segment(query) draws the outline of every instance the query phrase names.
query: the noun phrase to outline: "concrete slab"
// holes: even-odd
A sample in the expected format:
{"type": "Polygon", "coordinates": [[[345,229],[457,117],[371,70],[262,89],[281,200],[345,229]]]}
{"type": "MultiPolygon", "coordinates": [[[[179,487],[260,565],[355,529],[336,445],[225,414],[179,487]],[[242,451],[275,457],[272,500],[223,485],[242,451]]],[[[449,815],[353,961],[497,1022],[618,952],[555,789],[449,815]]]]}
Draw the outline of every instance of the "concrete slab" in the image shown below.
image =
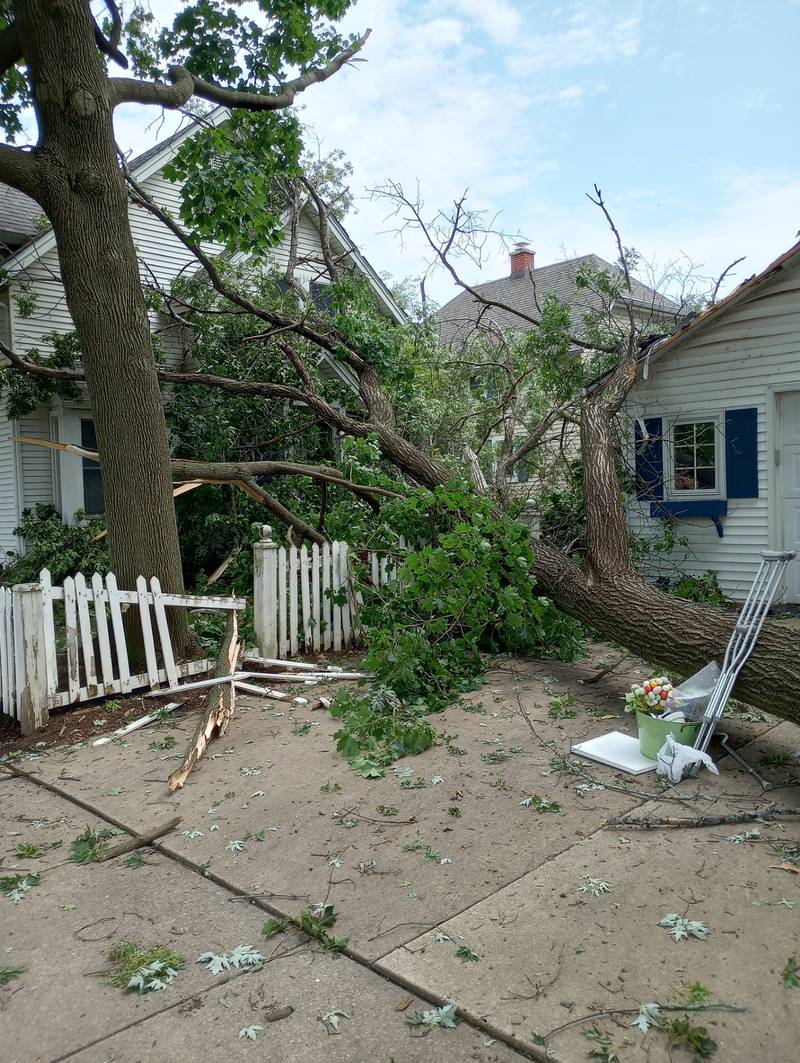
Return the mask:
{"type": "MultiPolygon", "coordinates": [[[[46,863],[40,882],[16,905],[0,895],[0,953],[4,964],[25,967],[24,974],[0,990],[0,1011],[4,1033],[2,1059],[28,1063],[59,1058],[96,1039],[160,1011],[176,997],[184,998],[208,988],[212,976],[193,961],[203,951],[245,943],[257,946],[264,915],[253,908],[229,903],[225,891],[166,857],[150,853],[144,866],[133,870],[120,861],[85,866],[64,862],[52,867],[52,859],[29,862],[31,871],[46,863]],[[186,957],[186,965],[174,987],[163,992],[139,996],[108,987],[98,973],[106,968],[108,948],[121,940],[133,940],[143,945],[166,944],[186,957]]],[[[65,802],[22,781],[15,781],[13,796],[3,784],[4,823],[24,809],[67,828],[72,808],[65,802]]],[[[81,815],[81,830],[88,818],[81,815]]]]}
{"type": "MultiPolygon", "coordinates": [[[[798,1022],[794,990],[783,988],[782,970],[791,956],[800,956],[800,876],[770,867],[777,861],[770,845],[754,843],[732,844],[727,838],[745,828],[597,833],[439,928],[451,939],[437,942],[434,932],[421,936],[380,961],[378,967],[445,996],[508,1033],[532,1039],[586,1016],[548,1041],[556,1059],[580,1059],[590,1047],[581,1032],[595,1024],[609,1033],[616,1045],[631,1041],[622,1060],[667,1059],[663,1035],[651,1031],[646,1040],[630,1028],[631,1016],[592,1018],[592,1012],[638,1007],[643,1002],[680,1000],[685,982],[700,982],[710,990],[713,1000],[745,1006],[746,1014],[710,1011],[697,1019],[720,1045],[720,1059],[789,1063],[797,1058],[798,1022]],[[672,912],[706,923],[712,929],[708,939],[673,941],[658,921],[672,912]],[[609,892],[596,896],[578,892],[586,876],[612,884],[609,892]],[[478,962],[464,962],[455,955],[462,944],[481,956],[478,962]]],[[[676,815],[674,805],[644,808],[665,815],[676,815]]],[[[761,828],[763,837],[782,837],[778,829],[761,828]]]]}
{"type": "Polygon", "coordinates": [[[174,1007],[65,1058],[83,1063],[152,1063],[197,1060],[264,1060],[278,1063],[360,1063],[394,1060],[398,1063],[437,1063],[444,1059],[455,1062],[510,1063],[526,1058],[463,1023],[457,1029],[440,1029],[424,1034],[408,1025],[405,1017],[431,1007],[346,959],[306,954],[271,963],[259,972],[246,974],[227,986],[203,991],[174,1007]],[[327,1033],[321,1018],[334,1011],[344,1012],[347,1017],[339,1017],[339,1034],[327,1033]],[[239,1036],[241,1029],[261,1025],[253,1041],[239,1036]],[[294,1010],[285,1018],[270,1022],[268,1016],[288,1007],[294,1010]]]}
{"type": "Polygon", "coordinates": [[[208,869],[238,890],[258,897],[291,915],[327,895],[339,914],[338,928],[365,957],[374,958],[494,892],[592,832],[583,812],[592,809],[592,823],[636,806],[638,797],[605,790],[579,796],[574,788],[582,779],[552,772],[552,757],[569,751],[571,738],[602,733],[610,723],[587,715],[576,686],[574,717],[553,720],[548,714],[554,695],[567,689],[510,664],[491,674],[485,687],[466,699],[479,713],[455,706],[434,718],[442,744],[397,766],[407,777],[390,769],[383,780],[364,780],[355,775],[335,749],[336,722],[329,715],[242,699],[230,731],[192,775],[184,791],[169,796],[165,782],[191,731],[191,724],[131,735],[124,744],[77,750],[63,765],[57,752],[24,767],[138,830],[180,812],[188,835],[176,834],[164,840],[165,849],[208,869]],[[519,803],[531,796],[558,803],[561,813],[543,813],[519,803]],[[169,733],[177,739],[173,751],[149,749],[169,733]],[[244,851],[229,851],[233,842],[241,843],[244,851]]]}

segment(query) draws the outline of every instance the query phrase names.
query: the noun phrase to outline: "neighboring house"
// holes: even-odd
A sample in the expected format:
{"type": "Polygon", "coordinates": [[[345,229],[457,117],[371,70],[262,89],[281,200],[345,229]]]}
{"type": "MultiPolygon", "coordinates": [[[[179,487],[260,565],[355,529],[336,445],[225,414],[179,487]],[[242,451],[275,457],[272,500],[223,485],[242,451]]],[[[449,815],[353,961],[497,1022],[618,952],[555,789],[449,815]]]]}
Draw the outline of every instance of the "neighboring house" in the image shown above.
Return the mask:
{"type": "MultiPolygon", "coordinates": [[[[8,419],[0,399],[0,565],[10,552],[24,552],[25,544],[15,532],[24,509],[46,502],[56,506],[65,521],[74,522],[78,509],[92,515],[103,511],[102,482],[98,465],[79,457],[13,441],[14,437],[23,436],[95,447],[95,433],[88,401],[68,402],[56,399],[16,422],[8,419]]],[[[0,337],[20,355],[34,348],[45,355],[50,345],[44,338],[50,332],[69,333],[73,328],[60,279],[55,239],[38,205],[17,191],[0,184],[0,240],[8,252],[2,264],[4,282],[0,292],[0,337]],[[35,311],[24,317],[25,308],[33,296],[35,311]]],[[[144,209],[130,205],[130,224],[140,260],[143,281],[155,279],[167,290],[178,273],[195,264],[192,254],[154,217],[144,209]]],[[[180,208],[180,186],[166,180],[161,173],[185,139],[197,130],[191,125],[130,162],[133,175],[154,200],[177,216],[180,208]]],[[[324,308],[326,279],[316,208],[303,210],[299,228],[297,280],[308,287],[314,304],[324,308]]],[[[357,249],[339,222],[330,218],[332,253],[367,277],[381,311],[399,323],[406,318],[382,280],[357,249]]],[[[187,356],[172,330],[164,330],[165,319],[152,312],[152,329],[160,331],[168,364],[180,364],[187,356]]],[[[286,268],[289,233],[270,255],[276,269],[286,268]]],[[[326,370],[353,388],[354,382],[345,368],[331,358],[326,364],[326,370]]],[[[220,108],[204,121],[222,122],[227,114],[220,108]]],[[[209,252],[222,252],[221,246],[203,245],[209,252]]]]}
{"type": "MultiPolygon", "coordinates": [[[[501,330],[530,331],[534,325],[514,311],[537,316],[546,296],[551,294],[558,297],[570,307],[573,333],[580,334],[584,326],[583,319],[585,314],[603,309],[602,299],[588,288],[578,287],[576,279],[582,269],[617,272],[618,268],[597,255],[590,254],[539,267],[535,265],[535,254],[526,244],[517,243],[511,253],[509,275],[473,286],[475,292],[485,299],[500,303],[503,307],[487,306],[467,291],[463,291],[443,306],[436,314],[441,345],[453,347],[468,343],[478,332],[493,328],[501,330]]],[[[676,304],[633,277],[631,306],[643,328],[653,319],[662,325],[666,317],[674,324],[679,308],[676,304]]],[[[612,312],[621,322],[627,320],[628,297],[620,296],[612,312]]]]}
{"type": "MultiPolygon", "coordinates": [[[[688,540],[688,550],[674,552],[683,571],[698,575],[710,570],[717,572],[722,591],[733,599],[744,599],[757,570],[762,550],[800,550],[800,242],[757,275],[667,337],[655,341],[642,354],[637,382],[629,395],[624,412],[632,419],[638,492],[628,503],[629,522],[634,532],[659,533],[659,521],[672,518],[676,534],[688,540]]],[[[782,594],[783,602],[800,602],[800,561],[792,562],[782,594]]]]}
{"type": "MultiPolygon", "coordinates": [[[[517,243],[511,253],[509,275],[473,286],[480,297],[503,305],[488,306],[470,292],[463,291],[437,311],[440,345],[461,350],[480,335],[530,331],[536,326],[514,311],[537,317],[547,295],[554,295],[569,306],[573,335],[579,336],[585,327],[584,318],[588,313],[608,310],[624,329],[629,326],[628,295],[620,296],[614,305],[606,307],[599,295],[589,288],[578,286],[577,279],[581,271],[607,271],[615,274],[619,268],[593,253],[536,268],[534,253],[525,243],[517,243]]],[[[660,334],[675,326],[680,310],[678,305],[633,277],[630,303],[641,335],[660,334]]],[[[520,462],[509,478],[509,483],[520,484],[516,493],[528,496],[531,513],[535,510],[534,500],[543,485],[553,485],[551,472],[545,469],[530,483],[528,466],[520,462]]],[[[577,451],[576,432],[570,428],[564,437],[559,426],[550,441],[551,447],[572,455],[577,451]]],[[[499,431],[488,439],[492,448],[500,448],[504,435],[499,431]]],[[[517,433],[524,438],[524,428],[517,433]]]]}

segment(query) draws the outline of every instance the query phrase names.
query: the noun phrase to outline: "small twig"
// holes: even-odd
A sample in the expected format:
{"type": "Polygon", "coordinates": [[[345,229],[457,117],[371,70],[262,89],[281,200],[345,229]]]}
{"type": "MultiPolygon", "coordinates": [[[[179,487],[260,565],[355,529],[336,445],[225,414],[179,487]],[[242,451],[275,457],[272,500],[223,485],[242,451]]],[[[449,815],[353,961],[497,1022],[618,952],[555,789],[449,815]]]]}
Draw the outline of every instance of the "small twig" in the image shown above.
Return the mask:
{"type": "MultiPolygon", "coordinates": [[[[574,1025],[596,1019],[618,1015],[639,1015],[640,1008],[632,1008],[630,1009],[612,1009],[605,1011],[591,1013],[569,1021],[543,1035],[543,1040],[547,1041],[555,1035],[574,1025]]],[[[701,1012],[713,1010],[720,1010],[741,1013],[747,1012],[746,1008],[736,1005],[724,1003],[709,1004],[658,1005],[660,1012],[701,1012]]]]}
{"type": "Polygon", "coordinates": [[[149,845],[155,840],[170,832],[183,821],[183,816],[177,816],[164,823],[142,834],[137,834],[114,847],[102,853],[96,857],[95,862],[105,862],[141,847],[149,845]]]}
{"type": "Polygon", "coordinates": [[[390,927],[384,930],[380,930],[366,940],[372,941],[393,931],[403,927],[424,927],[431,929],[437,925],[436,923],[418,922],[401,922],[390,927]]]}
{"type": "Polygon", "coordinates": [[[627,651],[615,661],[594,673],[593,675],[583,681],[585,685],[590,685],[597,682],[606,675],[613,671],[631,655],[631,651],[627,651]]]}

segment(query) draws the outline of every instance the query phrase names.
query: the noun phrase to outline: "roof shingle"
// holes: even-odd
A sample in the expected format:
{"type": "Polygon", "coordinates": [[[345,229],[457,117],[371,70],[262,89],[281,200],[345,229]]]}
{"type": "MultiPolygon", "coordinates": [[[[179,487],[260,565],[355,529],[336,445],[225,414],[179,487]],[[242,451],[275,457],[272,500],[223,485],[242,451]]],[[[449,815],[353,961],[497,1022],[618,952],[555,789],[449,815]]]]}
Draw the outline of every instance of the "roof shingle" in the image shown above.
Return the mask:
{"type": "MultiPolygon", "coordinates": [[[[509,309],[491,306],[487,308],[469,292],[463,291],[437,311],[441,344],[448,345],[462,343],[473,333],[479,318],[484,326],[491,324],[501,329],[529,330],[534,326],[514,310],[537,317],[545,296],[552,293],[571,306],[572,332],[581,333],[584,315],[589,311],[601,309],[601,298],[591,290],[577,287],[576,277],[582,266],[594,269],[616,270],[610,263],[593,253],[537,268],[532,271],[508,276],[473,286],[476,292],[487,299],[501,303],[509,309]]],[[[676,304],[633,277],[632,290],[635,302],[655,314],[675,314],[680,310],[676,304]]]]}

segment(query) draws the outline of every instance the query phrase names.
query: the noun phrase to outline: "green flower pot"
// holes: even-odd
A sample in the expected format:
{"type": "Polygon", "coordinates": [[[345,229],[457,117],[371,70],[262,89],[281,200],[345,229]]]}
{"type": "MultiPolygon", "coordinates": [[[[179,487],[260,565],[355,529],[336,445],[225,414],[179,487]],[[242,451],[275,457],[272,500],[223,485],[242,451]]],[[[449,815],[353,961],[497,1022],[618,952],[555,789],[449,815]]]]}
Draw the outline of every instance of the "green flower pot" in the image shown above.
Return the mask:
{"type": "Polygon", "coordinates": [[[700,722],[684,723],[676,721],[666,721],[641,712],[637,710],[636,715],[640,745],[640,750],[643,756],[656,761],[658,752],[664,744],[668,734],[672,734],[676,741],[685,745],[693,745],[700,728],[700,722]]]}

